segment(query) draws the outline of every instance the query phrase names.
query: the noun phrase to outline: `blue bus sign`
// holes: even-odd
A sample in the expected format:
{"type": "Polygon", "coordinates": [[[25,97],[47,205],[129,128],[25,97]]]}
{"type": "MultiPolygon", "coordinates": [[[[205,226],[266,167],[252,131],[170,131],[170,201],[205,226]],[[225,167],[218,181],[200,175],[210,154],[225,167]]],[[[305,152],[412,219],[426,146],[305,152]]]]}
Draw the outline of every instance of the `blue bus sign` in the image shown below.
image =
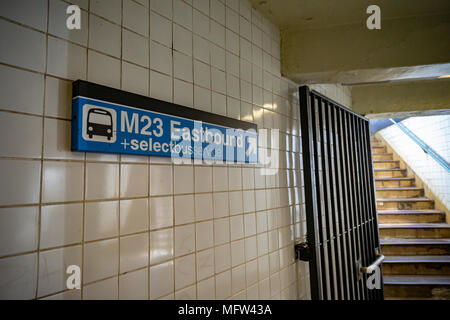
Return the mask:
{"type": "Polygon", "coordinates": [[[77,151],[128,154],[223,161],[258,163],[258,138],[256,128],[254,124],[146,97],[78,80],[73,83],[72,118],[72,150],[77,151]]]}

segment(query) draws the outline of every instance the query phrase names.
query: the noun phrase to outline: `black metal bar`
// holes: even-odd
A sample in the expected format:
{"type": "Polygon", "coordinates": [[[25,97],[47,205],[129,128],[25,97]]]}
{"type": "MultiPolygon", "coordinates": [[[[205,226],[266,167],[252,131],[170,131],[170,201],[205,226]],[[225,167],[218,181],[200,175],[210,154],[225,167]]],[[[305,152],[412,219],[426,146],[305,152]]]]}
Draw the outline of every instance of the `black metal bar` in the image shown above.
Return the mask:
{"type": "Polygon", "coordinates": [[[352,227],[350,221],[350,207],[349,198],[348,179],[347,158],[348,152],[346,146],[345,138],[346,134],[345,127],[345,112],[339,108],[339,122],[340,132],[341,158],[341,164],[342,182],[344,187],[343,198],[343,221],[345,225],[346,239],[347,262],[348,270],[347,276],[349,280],[350,288],[350,299],[355,300],[357,297],[357,290],[355,280],[355,274],[354,270],[355,266],[355,261],[353,252],[352,233],[352,227]]]}
{"type": "Polygon", "coordinates": [[[359,300],[362,299],[361,285],[357,277],[357,262],[360,256],[359,253],[360,252],[359,247],[357,224],[354,192],[353,161],[352,147],[351,141],[352,137],[351,135],[349,113],[344,113],[344,124],[345,129],[344,142],[346,153],[345,151],[346,156],[347,186],[348,186],[347,193],[349,208],[348,214],[350,222],[350,230],[351,246],[353,270],[353,275],[355,284],[356,292],[356,296],[355,298],[359,300]]]}
{"type": "Polygon", "coordinates": [[[335,251],[333,237],[331,229],[334,224],[330,216],[331,214],[329,204],[330,206],[330,199],[328,190],[329,184],[329,172],[327,169],[327,161],[328,153],[327,148],[328,140],[325,133],[324,116],[323,107],[324,109],[324,102],[320,97],[318,100],[318,112],[319,128],[320,142],[321,158],[322,176],[321,191],[323,195],[323,210],[325,217],[325,226],[326,240],[324,244],[327,249],[328,269],[330,292],[330,299],[336,299],[335,292],[336,291],[335,280],[336,271],[333,252],[335,251]]]}
{"type": "MultiPolygon", "coordinates": [[[[357,128],[358,132],[357,136],[358,140],[358,147],[360,151],[360,162],[361,168],[360,172],[361,180],[363,209],[364,217],[364,231],[366,239],[366,244],[365,248],[368,248],[367,255],[367,259],[364,265],[366,266],[372,263],[375,259],[375,253],[374,246],[371,229],[372,220],[369,214],[370,209],[369,202],[369,193],[368,166],[368,157],[367,152],[364,141],[365,137],[364,132],[364,121],[357,121],[357,128]]],[[[372,290],[368,290],[369,300],[374,300],[377,294],[372,290]]],[[[364,278],[364,283],[367,288],[367,281],[368,277],[365,273],[364,278]]]]}
{"type": "Polygon", "coordinates": [[[329,213],[332,221],[331,223],[333,232],[334,256],[334,260],[336,273],[336,291],[337,295],[335,299],[342,300],[344,295],[344,287],[342,283],[341,248],[339,240],[342,234],[339,231],[339,220],[337,216],[338,208],[337,209],[336,188],[336,180],[335,176],[336,172],[334,166],[334,161],[335,156],[334,151],[334,132],[331,123],[331,115],[334,111],[334,106],[325,100],[325,125],[327,136],[327,159],[328,175],[329,179],[327,184],[330,191],[330,209],[329,213]]]}
{"type": "Polygon", "coordinates": [[[310,278],[311,298],[314,300],[323,300],[321,272],[319,248],[317,213],[317,198],[315,192],[315,176],[314,153],[314,148],[313,144],[315,143],[312,139],[312,112],[310,104],[310,94],[308,86],[301,86],[299,90],[300,116],[301,125],[302,149],[304,181],[306,218],[307,228],[307,239],[310,249],[311,259],[309,265],[310,278]]]}
{"type": "MultiPolygon", "coordinates": [[[[374,240],[374,244],[375,248],[380,248],[379,238],[378,221],[377,208],[375,192],[375,183],[373,165],[372,152],[372,148],[371,144],[369,122],[365,122],[365,133],[366,149],[368,154],[369,172],[369,178],[371,182],[367,185],[370,187],[369,193],[370,191],[370,204],[371,210],[370,214],[372,218],[373,223],[371,228],[373,233],[374,240]]],[[[380,290],[377,290],[377,298],[380,300],[384,300],[383,278],[382,271],[382,266],[380,266],[380,270],[381,284],[382,286],[380,290]]]]}
{"type": "Polygon", "coordinates": [[[311,102],[312,126],[312,137],[314,144],[313,152],[314,156],[315,174],[317,205],[317,211],[319,239],[319,248],[321,264],[322,278],[322,287],[323,299],[328,299],[329,286],[328,267],[328,262],[326,258],[324,243],[325,243],[326,236],[323,231],[323,224],[322,199],[321,186],[320,167],[319,156],[321,156],[321,151],[319,148],[318,136],[317,131],[318,122],[317,115],[317,110],[316,106],[317,100],[314,95],[310,95],[311,102]]]}
{"type": "Polygon", "coordinates": [[[339,109],[334,106],[331,113],[332,131],[333,131],[334,161],[335,177],[336,221],[338,221],[339,235],[341,253],[342,279],[343,295],[343,299],[350,299],[349,279],[346,275],[349,273],[348,268],[348,259],[346,245],[346,234],[343,206],[343,196],[344,186],[342,180],[342,172],[341,168],[342,164],[341,155],[340,134],[339,115],[339,109]]]}
{"type": "MultiPolygon", "coordinates": [[[[356,196],[356,215],[358,222],[358,240],[360,252],[360,260],[362,264],[361,266],[366,266],[370,264],[368,258],[367,251],[369,251],[367,239],[365,231],[364,206],[362,200],[361,189],[362,191],[362,179],[360,175],[361,173],[361,158],[360,160],[361,153],[358,147],[358,141],[359,137],[357,127],[357,121],[362,121],[351,115],[350,116],[351,119],[352,143],[354,166],[355,196],[356,196]]],[[[364,297],[368,299],[369,292],[365,281],[367,276],[364,273],[361,280],[361,286],[364,297]]]]}

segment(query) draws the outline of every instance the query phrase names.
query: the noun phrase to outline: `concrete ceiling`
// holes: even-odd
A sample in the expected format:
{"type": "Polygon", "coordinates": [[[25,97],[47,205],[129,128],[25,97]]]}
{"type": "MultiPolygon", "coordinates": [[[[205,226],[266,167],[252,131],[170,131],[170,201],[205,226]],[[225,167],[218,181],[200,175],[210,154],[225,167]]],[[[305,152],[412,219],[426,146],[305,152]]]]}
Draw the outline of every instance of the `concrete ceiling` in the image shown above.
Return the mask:
{"type": "Polygon", "coordinates": [[[303,30],[315,28],[327,28],[340,25],[356,24],[361,23],[365,24],[367,18],[366,9],[369,5],[376,4],[381,8],[382,19],[392,19],[450,13],[450,0],[379,0],[375,1],[371,0],[250,0],[253,6],[272,22],[282,30],[289,28],[299,30],[303,30]]]}

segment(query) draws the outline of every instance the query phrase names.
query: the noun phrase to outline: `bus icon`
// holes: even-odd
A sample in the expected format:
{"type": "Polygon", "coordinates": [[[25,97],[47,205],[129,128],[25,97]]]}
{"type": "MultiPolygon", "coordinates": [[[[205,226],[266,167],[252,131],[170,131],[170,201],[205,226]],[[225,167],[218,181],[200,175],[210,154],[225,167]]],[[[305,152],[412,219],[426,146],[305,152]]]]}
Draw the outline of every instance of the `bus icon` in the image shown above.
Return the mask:
{"type": "Polygon", "coordinates": [[[85,140],[112,143],[116,140],[115,134],[116,132],[114,126],[116,119],[116,113],[113,109],[100,107],[92,105],[86,104],[83,111],[83,137],[85,140]]]}
{"type": "Polygon", "coordinates": [[[99,108],[94,108],[89,110],[87,118],[87,135],[92,139],[94,135],[107,137],[108,140],[111,140],[113,133],[112,116],[110,112],[99,108]]]}

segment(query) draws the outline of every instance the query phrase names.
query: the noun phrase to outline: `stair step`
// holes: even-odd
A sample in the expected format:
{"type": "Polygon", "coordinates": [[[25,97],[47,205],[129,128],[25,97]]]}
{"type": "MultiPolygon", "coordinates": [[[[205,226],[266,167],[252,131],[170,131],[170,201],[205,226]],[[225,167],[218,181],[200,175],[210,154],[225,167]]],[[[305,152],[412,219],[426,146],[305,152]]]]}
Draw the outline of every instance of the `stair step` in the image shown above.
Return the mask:
{"type": "Polygon", "coordinates": [[[386,187],[376,188],[376,196],[380,198],[396,198],[394,199],[403,198],[410,198],[423,197],[424,195],[424,189],[420,187],[394,187],[388,188],[386,187]]]}
{"type": "Polygon", "coordinates": [[[383,178],[402,177],[406,177],[406,169],[395,168],[391,169],[379,169],[375,168],[374,171],[375,178],[383,178]]]}
{"type": "Polygon", "coordinates": [[[383,265],[383,274],[386,275],[450,275],[450,256],[447,255],[435,256],[426,255],[422,256],[386,256],[383,265]]]}
{"type": "Polygon", "coordinates": [[[372,153],[372,156],[373,160],[392,160],[393,158],[393,157],[392,153],[372,153]]]}
{"type": "Polygon", "coordinates": [[[439,223],[445,221],[445,217],[444,212],[437,210],[427,209],[429,210],[378,210],[378,220],[380,224],[387,223],[439,223]]]}
{"type": "Polygon", "coordinates": [[[389,177],[387,178],[376,178],[375,181],[376,187],[409,187],[414,186],[415,179],[414,178],[406,177],[389,177]]]}
{"type": "Polygon", "coordinates": [[[373,160],[373,162],[374,168],[381,169],[386,169],[399,168],[399,161],[397,160],[373,160]]]}
{"type": "Polygon", "coordinates": [[[450,298],[450,276],[443,275],[439,276],[435,275],[387,275],[383,276],[385,296],[388,297],[417,297],[441,299],[450,298]]]}
{"type": "Polygon", "coordinates": [[[382,248],[383,255],[450,255],[450,239],[425,239],[427,238],[419,239],[415,238],[411,239],[406,239],[399,238],[395,239],[380,239],[380,243],[382,248]]]}
{"type": "Polygon", "coordinates": [[[377,204],[377,210],[395,209],[399,210],[416,209],[434,209],[434,200],[424,197],[418,197],[414,198],[376,198],[377,204]]]}
{"type": "Polygon", "coordinates": [[[372,152],[375,153],[385,153],[386,151],[386,147],[384,146],[372,146],[372,152]]]}
{"type": "Polygon", "coordinates": [[[450,224],[442,223],[390,223],[388,224],[379,224],[380,237],[385,239],[390,238],[430,238],[436,239],[437,238],[450,238],[450,224]]]}

